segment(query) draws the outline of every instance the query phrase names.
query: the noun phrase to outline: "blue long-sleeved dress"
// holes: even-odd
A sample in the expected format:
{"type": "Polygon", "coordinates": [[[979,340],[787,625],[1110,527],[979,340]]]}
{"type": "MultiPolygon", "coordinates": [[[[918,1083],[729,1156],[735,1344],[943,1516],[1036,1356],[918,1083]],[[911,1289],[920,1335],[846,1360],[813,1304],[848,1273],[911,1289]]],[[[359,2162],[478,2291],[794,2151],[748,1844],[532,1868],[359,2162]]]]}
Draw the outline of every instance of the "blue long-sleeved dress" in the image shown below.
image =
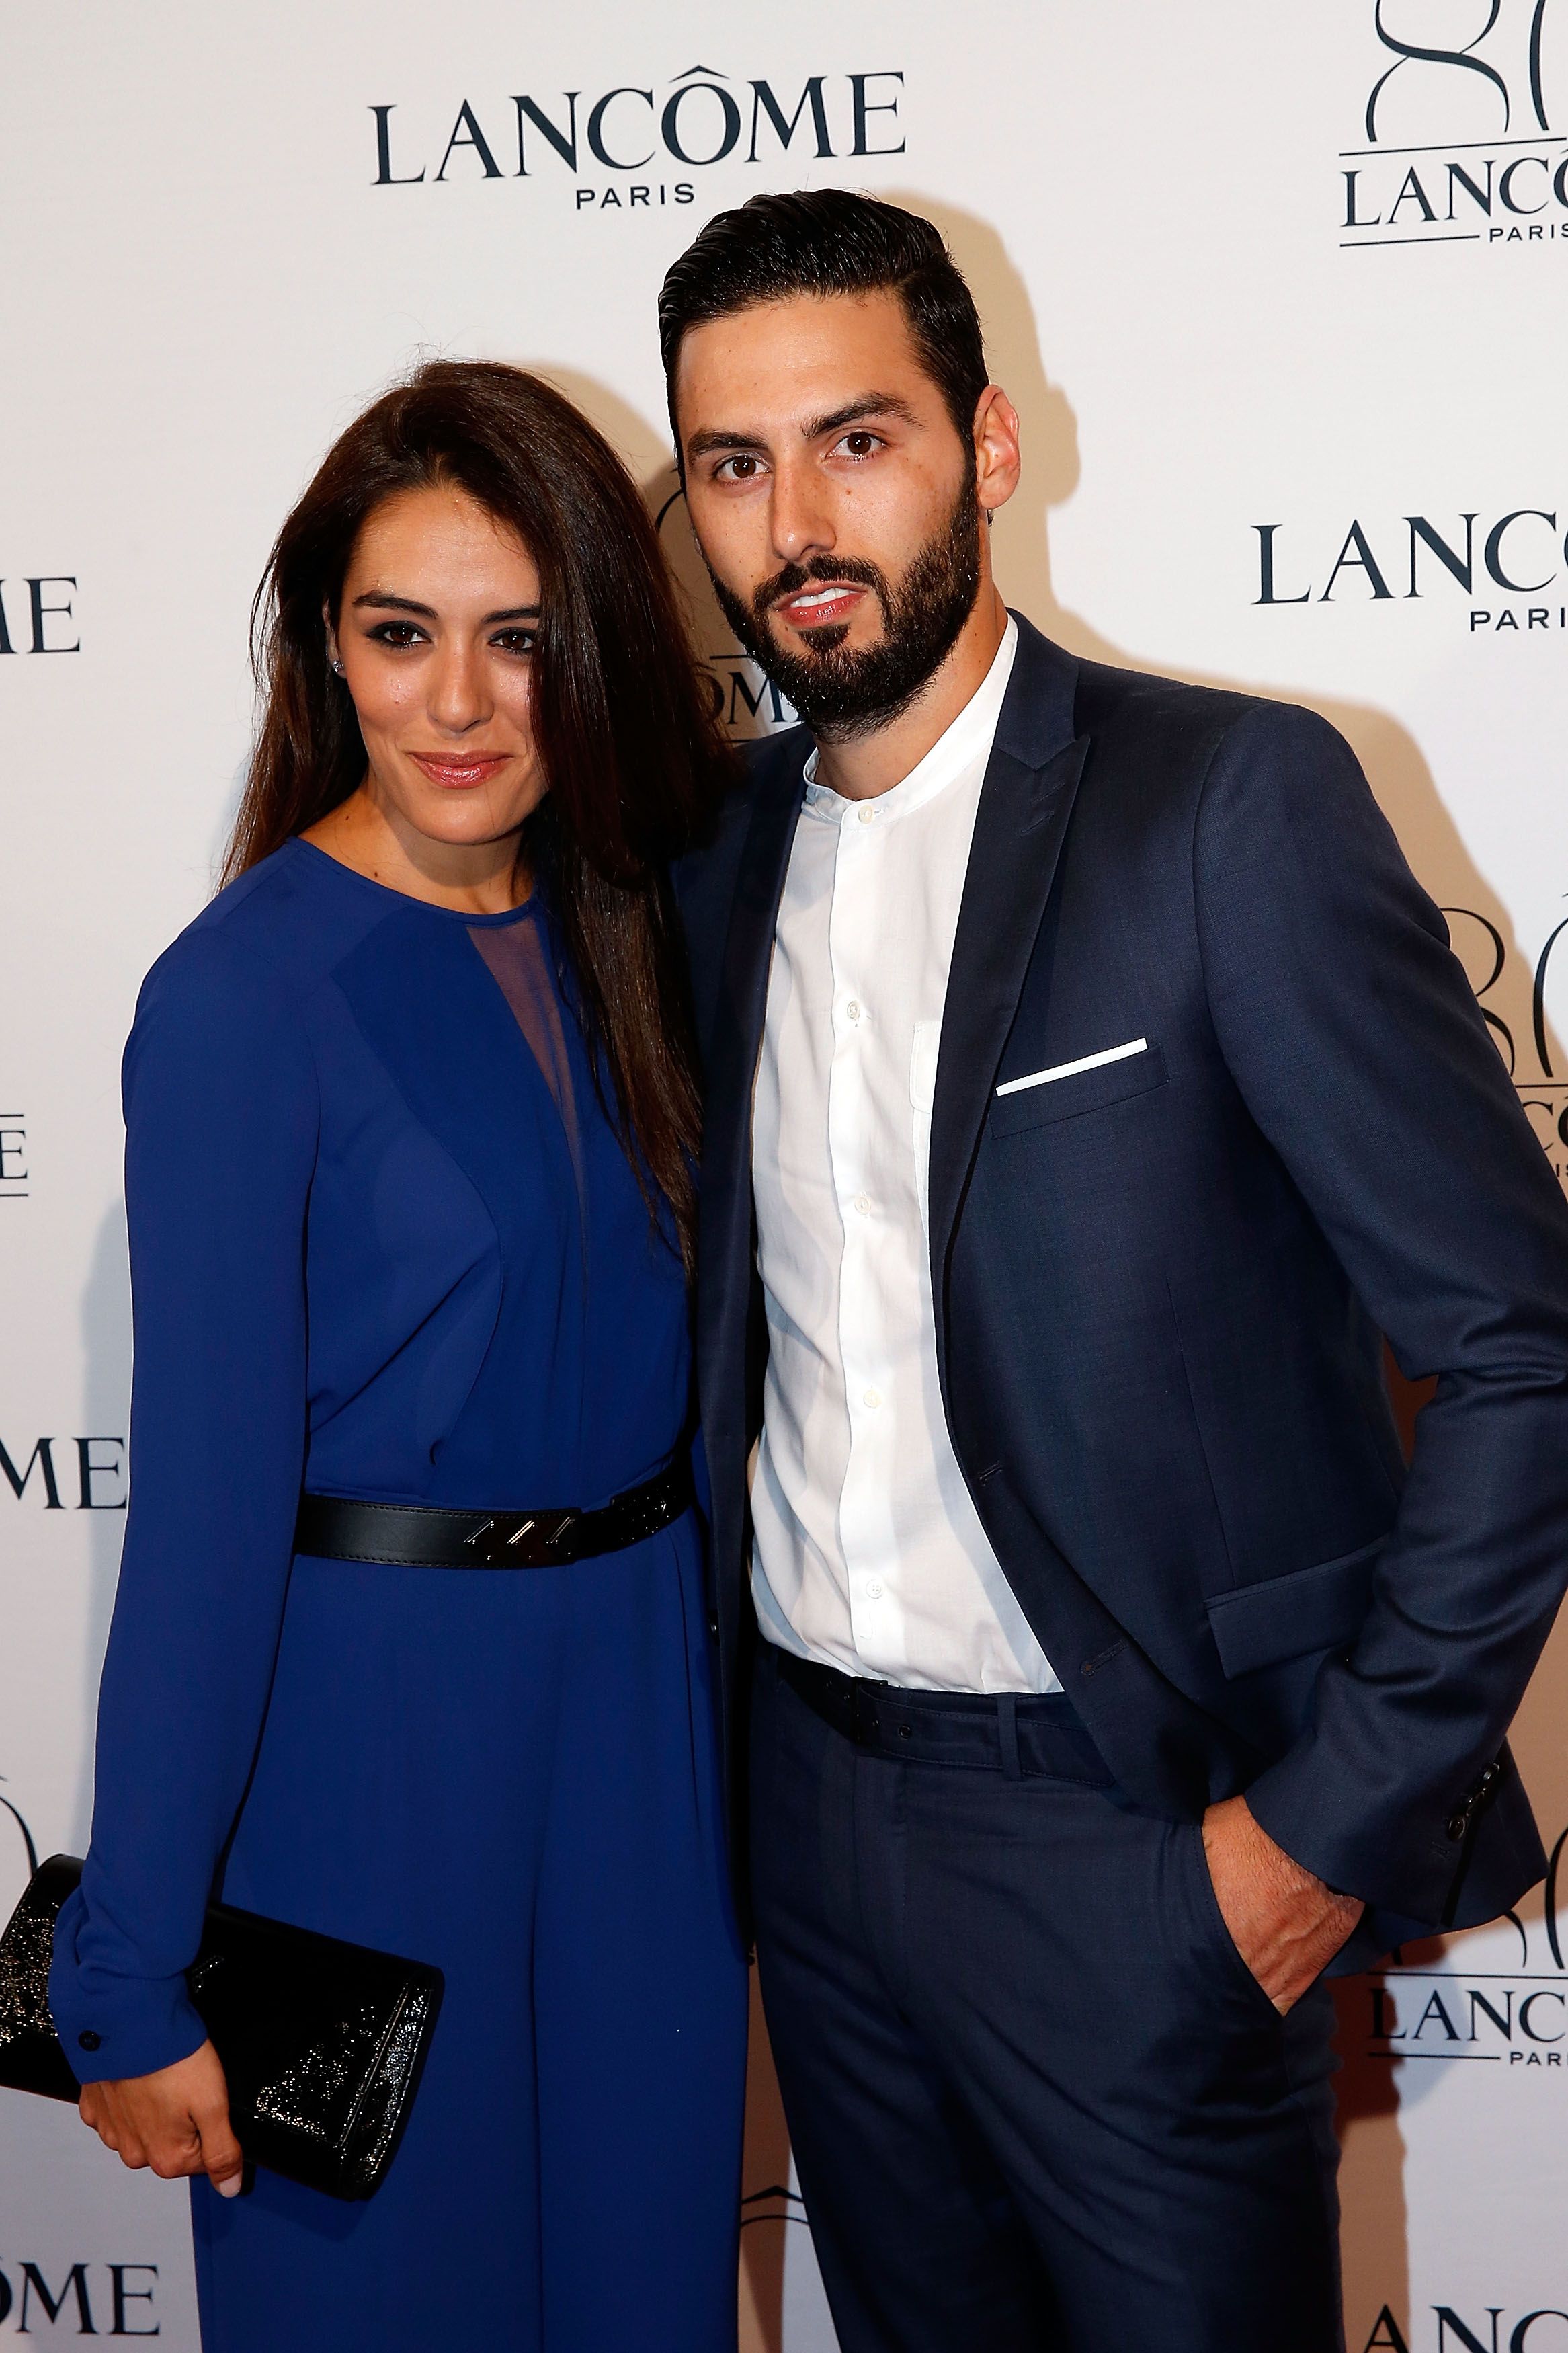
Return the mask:
{"type": "Polygon", "coordinates": [[[464,1506],[594,1505],[654,1474],[679,1444],[689,1388],[681,1268],[649,1213],[599,1098],[542,903],[479,918],[406,899],[295,840],[223,892],[153,969],[126,1054],[127,1187],[135,1314],[132,1507],[100,1700],[94,1824],[83,1884],[60,1921],[50,2001],[82,2080],[136,2076],[187,2055],[204,2038],[184,1987],[208,1896],[439,1965],[446,2000],[405,2140],[373,2200],[342,2205],[261,2171],[237,2200],[192,2184],[205,2353],[509,2348],[509,2353],[719,2353],[732,2345],[745,1984],[721,1864],[706,1625],[695,1517],[628,1550],[548,1571],[415,1570],[293,1556],[300,1490],[464,1506]]]}

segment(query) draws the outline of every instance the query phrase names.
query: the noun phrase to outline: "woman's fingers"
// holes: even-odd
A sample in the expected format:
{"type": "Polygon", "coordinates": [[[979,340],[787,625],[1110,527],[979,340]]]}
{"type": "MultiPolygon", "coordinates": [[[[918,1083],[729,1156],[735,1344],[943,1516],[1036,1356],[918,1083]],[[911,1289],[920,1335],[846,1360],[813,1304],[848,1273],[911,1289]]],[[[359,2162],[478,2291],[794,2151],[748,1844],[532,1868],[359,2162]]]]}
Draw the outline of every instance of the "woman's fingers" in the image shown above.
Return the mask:
{"type": "Polygon", "coordinates": [[[199,2140],[198,2158],[190,2170],[205,2172],[222,2196],[234,2197],[241,2189],[244,2158],[230,2123],[226,2083],[218,2056],[209,2042],[184,2064],[184,2083],[188,2103],[188,2113],[199,2140]]]}
{"type": "Polygon", "coordinates": [[[188,2119],[183,2127],[153,2138],[148,2145],[148,2160],[153,2172],[163,2179],[183,2179],[204,2169],[200,2138],[193,2124],[188,2119]]]}
{"type": "Polygon", "coordinates": [[[98,2135],[107,2148],[122,2156],[126,2164],[139,2167],[146,2164],[145,2155],[134,2138],[124,2132],[115,2115],[110,2087],[102,2084],[92,2084],[82,2089],[79,2102],[79,2112],[84,2125],[98,2135]]]}
{"type": "Polygon", "coordinates": [[[199,2162],[192,2170],[205,2170],[221,2196],[235,2197],[241,2190],[244,2162],[243,2152],[232,2130],[226,2096],[207,2106],[195,2117],[199,2135],[199,2162]]]}
{"type": "Polygon", "coordinates": [[[210,2042],[187,2059],[146,2076],[84,2087],[79,2105],[82,2119],[132,2169],[150,2168],[162,2178],[172,2179],[206,2172],[220,2194],[233,2197],[242,2186],[243,2155],[229,2122],[226,2080],[210,2042]]]}

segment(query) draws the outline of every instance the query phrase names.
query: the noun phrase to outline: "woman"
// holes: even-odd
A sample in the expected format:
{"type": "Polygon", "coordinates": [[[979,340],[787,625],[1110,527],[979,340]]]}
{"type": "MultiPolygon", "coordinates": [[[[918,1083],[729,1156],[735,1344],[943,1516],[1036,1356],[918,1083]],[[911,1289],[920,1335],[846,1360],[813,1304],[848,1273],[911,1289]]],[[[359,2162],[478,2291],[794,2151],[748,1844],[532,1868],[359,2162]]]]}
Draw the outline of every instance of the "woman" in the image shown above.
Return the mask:
{"type": "Polygon", "coordinates": [[[206,2352],[427,2353],[445,2345],[588,2353],[624,2344],[691,2353],[732,2347],[745,1982],[723,1882],[699,1535],[684,1483],[696,1099],[660,869],[701,821],[722,769],[650,527],[625,470],[582,417],[543,383],[501,365],[436,364],[376,403],[335,445],[280,534],[265,584],[267,710],[221,894],[153,967],[127,1052],[128,1198],[136,1317],[132,1506],[101,1694],[93,1836],[81,1888],[60,1919],[50,2001],[91,2123],[128,2163],[190,2175],[206,2352]],[[345,2206],[260,2170],[246,2182],[216,2057],[184,1984],[214,1889],[234,1905],[441,1967],[446,2000],[404,2144],[371,2201],[345,2206]],[[569,1567],[405,1567],[295,1548],[301,1493],[473,1512],[598,1507],[648,1485],[632,1516],[569,1567]]]}

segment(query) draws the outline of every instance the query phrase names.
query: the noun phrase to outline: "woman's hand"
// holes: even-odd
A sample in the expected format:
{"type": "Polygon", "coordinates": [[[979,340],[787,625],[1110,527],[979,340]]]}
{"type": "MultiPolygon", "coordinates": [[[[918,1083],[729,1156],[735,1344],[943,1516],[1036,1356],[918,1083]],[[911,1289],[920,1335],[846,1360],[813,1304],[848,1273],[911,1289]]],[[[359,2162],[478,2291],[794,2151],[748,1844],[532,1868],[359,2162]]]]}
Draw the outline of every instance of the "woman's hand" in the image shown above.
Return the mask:
{"type": "Polygon", "coordinates": [[[80,2117],[130,2168],[150,2168],[162,2178],[175,2178],[205,2172],[221,2196],[235,2197],[242,2188],[243,2154],[230,2126],[226,2084],[221,2063],[210,2040],[184,2060],[142,2077],[100,2083],[82,2088],[79,2104],[80,2117]]]}

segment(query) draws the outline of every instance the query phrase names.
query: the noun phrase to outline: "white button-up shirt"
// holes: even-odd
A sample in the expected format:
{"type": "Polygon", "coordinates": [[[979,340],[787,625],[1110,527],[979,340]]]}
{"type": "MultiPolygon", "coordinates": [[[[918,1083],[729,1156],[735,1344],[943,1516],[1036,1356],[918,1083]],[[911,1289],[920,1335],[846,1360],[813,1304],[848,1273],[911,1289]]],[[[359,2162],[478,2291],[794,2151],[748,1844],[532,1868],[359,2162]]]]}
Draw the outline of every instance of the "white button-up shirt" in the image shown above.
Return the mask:
{"type": "Polygon", "coordinates": [[[952,954],[978,801],[1017,640],[1013,622],[978,692],[908,777],[877,798],[852,803],[816,783],[814,754],[776,925],[753,1109],[753,1187],[770,1344],[763,1429],[752,1474],[753,1591],[762,1630],[779,1646],[848,1672],[918,1689],[1026,1693],[1060,1688],[991,1550],[954,1454],[940,1397],[928,1237],[928,1163],[932,1092],[952,954]]]}

